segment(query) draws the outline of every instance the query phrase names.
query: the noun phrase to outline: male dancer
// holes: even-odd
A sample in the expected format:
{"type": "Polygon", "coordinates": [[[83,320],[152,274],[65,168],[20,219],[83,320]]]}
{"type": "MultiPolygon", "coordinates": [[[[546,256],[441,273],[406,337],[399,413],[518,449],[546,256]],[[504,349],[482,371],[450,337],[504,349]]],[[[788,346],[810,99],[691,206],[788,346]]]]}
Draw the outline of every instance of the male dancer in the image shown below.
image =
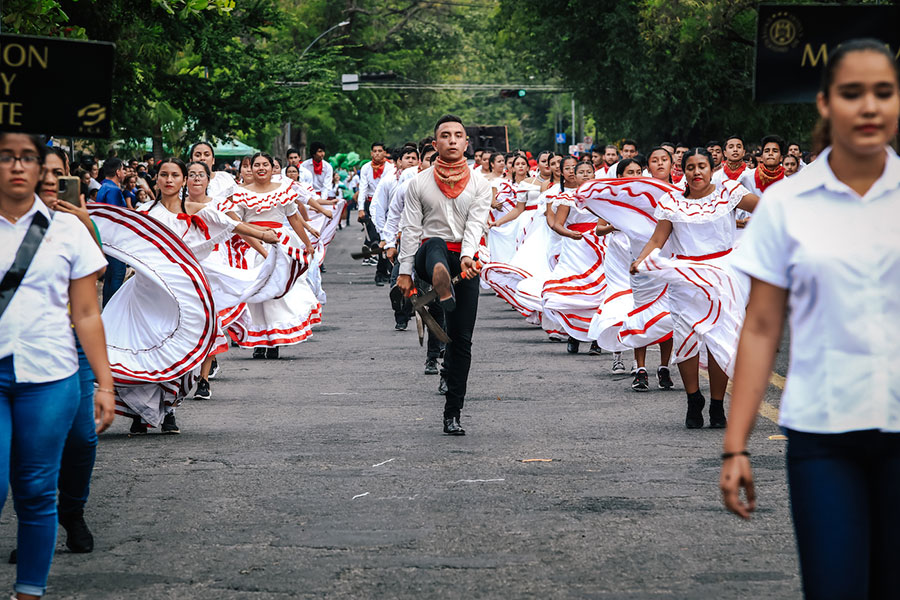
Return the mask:
{"type": "Polygon", "coordinates": [[[412,179],[406,191],[406,202],[403,213],[399,259],[400,263],[397,285],[408,296],[413,290],[413,267],[420,278],[432,285],[446,314],[447,333],[451,340],[445,349],[444,372],[447,388],[443,419],[443,432],[449,435],[466,435],[460,423],[460,414],[464,404],[468,374],[471,362],[471,341],[476,318],[479,293],[478,268],[475,257],[490,207],[492,194],[489,182],[482,178],[472,176],[464,155],[468,143],[465,129],[460,117],[445,115],[438,120],[434,130],[435,140],[433,144],[438,153],[434,166],[423,171],[412,179]],[[466,276],[454,288],[451,278],[462,273],[466,276]]]}
{"type": "MultiPolygon", "coordinates": [[[[387,155],[383,142],[373,142],[371,146],[371,162],[364,164],[360,171],[359,188],[355,197],[359,208],[358,221],[364,224],[367,234],[367,244],[371,245],[380,241],[380,237],[371,216],[370,205],[381,177],[390,178],[394,171],[395,166],[386,160],[387,155]]],[[[377,261],[375,281],[384,283],[389,280],[390,264],[382,255],[377,261]]]]}
{"type": "Polygon", "coordinates": [[[322,200],[328,200],[329,197],[333,197],[333,171],[332,167],[328,162],[324,160],[326,152],[324,144],[317,142],[313,142],[310,147],[312,157],[300,164],[301,176],[304,169],[311,175],[312,186],[322,200]]]}
{"type": "Polygon", "coordinates": [[[725,143],[724,156],[725,160],[722,168],[714,173],[710,181],[720,189],[725,181],[730,180],[741,181],[741,178],[746,169],[747,163],[743,160],[745,152],[743,140],[740,136],[732,135],[726,138],[725,143]]]}

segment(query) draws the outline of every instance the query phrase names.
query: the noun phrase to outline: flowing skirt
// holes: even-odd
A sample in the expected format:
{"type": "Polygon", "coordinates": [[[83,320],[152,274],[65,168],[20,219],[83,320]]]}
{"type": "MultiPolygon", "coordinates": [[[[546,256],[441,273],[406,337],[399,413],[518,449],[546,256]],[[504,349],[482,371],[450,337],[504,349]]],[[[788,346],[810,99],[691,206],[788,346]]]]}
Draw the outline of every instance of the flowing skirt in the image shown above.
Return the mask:
{"type": "Polygon", "coordinates": [[[561,250],[556,266],[542,288],[542,325],[546,330],[545,323],[551,327],[560,326],[567,335],[580,341],[590,341],[589,328],[593,315],[601,304],[607,287],[603,266],[605,252],[600,238],[593,233],[592,223],[589,231],[584,231],[580,240],[563,238],[561,250]]]}

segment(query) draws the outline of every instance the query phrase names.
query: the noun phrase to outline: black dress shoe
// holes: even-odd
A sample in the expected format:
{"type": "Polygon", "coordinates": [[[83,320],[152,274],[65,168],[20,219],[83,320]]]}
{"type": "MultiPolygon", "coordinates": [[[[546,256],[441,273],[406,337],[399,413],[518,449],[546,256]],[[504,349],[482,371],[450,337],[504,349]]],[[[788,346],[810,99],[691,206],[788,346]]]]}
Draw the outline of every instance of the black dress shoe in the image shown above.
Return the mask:
{"type": "Polygon", "coordinates": [[[265,354],[266,359],[279,359],[279,350],[278,346],[273,348],[267,348],[265,354]]]}
{"type": "Polygon", "coordinates": [[[389,297],[391,302],[391,306],[395,313],[401,312],[403,309],[403,293],[399,286],[395,285],[389,290],[389,297]]]}
{"type": "Polygon", "coordinates": [[[83,511],[68,513],[59,513],[58,518],[59,524],[66,530],[66,544],[70,551],[74,553],[91,553],[94,547],[94,539],[83,517],[83,511]]]}
{"type": "Polygon", "coordinates": [[[580,344],[579,341],[570,336],[567,341],[567,353],[573,354],[577,354],[579,352],[579,348],[580,344]]]}
{"type": "Polygon", "coordinates": [[[464,436],[466,433],[460,424],[459,417],[449,417],[443,419],[443,430],[445,434],[456,436],[464,436]]]}

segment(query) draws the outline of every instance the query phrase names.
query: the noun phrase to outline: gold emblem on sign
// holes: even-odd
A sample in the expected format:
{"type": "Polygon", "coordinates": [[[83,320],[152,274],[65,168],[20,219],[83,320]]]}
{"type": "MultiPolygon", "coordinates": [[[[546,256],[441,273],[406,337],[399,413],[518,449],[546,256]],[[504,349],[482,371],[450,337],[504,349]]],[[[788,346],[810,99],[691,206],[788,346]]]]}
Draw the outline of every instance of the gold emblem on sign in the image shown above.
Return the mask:
{"type": "Polygon", "coordinates": [[[83,119],[82,126],[89,127],[95,125],[106,119],[106,108],[95,102],[84,107],[77,112],[77,116],[83,119]]]}
{"type": "Polygon", "coordinates": [[[770,16],[765,25],[763,37],[763,42],[768,49],[778,52],[786,52],[790,49],[796,47],[803,32],[801,21],[794,15],[785,11],[779,11],[770,16]]]}

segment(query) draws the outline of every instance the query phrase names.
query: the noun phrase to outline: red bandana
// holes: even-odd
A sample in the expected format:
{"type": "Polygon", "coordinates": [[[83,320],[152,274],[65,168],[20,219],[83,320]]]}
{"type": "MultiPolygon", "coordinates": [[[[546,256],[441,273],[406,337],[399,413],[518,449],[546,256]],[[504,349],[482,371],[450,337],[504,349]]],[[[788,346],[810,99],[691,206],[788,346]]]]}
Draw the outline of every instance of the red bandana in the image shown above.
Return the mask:
{"type": "Polygon", "coordinates": [[[460,195],[465,188],[470,178],[471,172],[464,157],[455,163],[449,163],[438,157],[435,163],[434,170],[434,178],[439,188],[444,195],[449,198],[454,199],[460,195]]]}
{"type": "Polygon", "coordinates": [[[208,241],[210,239],[209,230],[207,225],[204,220],[200,216],[183,213],[179,213],[176,218],[186,222],[188,229],[193,226],[200,230],[208,241]]]}
{"type": "Polygon", "coordinates": [[[723,169],[726,176],[731,180],[737,180],[738,178],[746,168],[747,164],[745,162],[741,162],[741,166],[735,170],[731,170],[726,160],[723,164],[723,169]]]}
{"type": "Polygon", "coordinates": [[[673,169],[672,173],[671,174],[672,182],[676,184],[679,183],[684,176],[683,172],[679,169],[673,169]]]}
{"type": "Polygon", "coordinates": [[[755,172],[755,183],[757,188],[762,192],[773,183],[784,178],[785,174],[784,166],[780,165],[774,170],[767,169],[763,164],[759,164],[755,172]]]}
{"type": "Polygon", "coordinates": [[[319,160],[320,161],[313,159],[313,169],[315,174],[320,176],[323,172],[323,161],[319,160]]]}
{"type": "Polygon", "coordinates": [[[385,162],[382,162],[381,165],[376,166],[373,161],[372,165],[373,177],[375,179],[380,179],[383,173],[385,165],[385,162]]]}

